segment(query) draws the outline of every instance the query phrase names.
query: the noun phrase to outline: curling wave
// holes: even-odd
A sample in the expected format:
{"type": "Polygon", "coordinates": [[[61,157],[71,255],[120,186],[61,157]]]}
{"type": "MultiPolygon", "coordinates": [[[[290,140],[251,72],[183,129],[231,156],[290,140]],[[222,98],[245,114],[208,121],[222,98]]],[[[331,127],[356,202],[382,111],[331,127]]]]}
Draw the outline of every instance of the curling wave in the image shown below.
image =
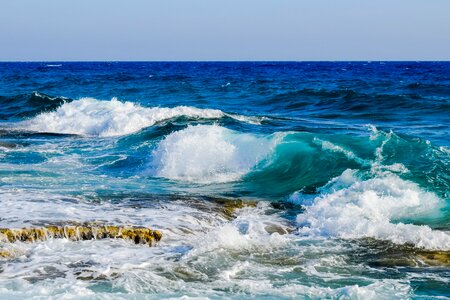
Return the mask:
{"type": "Polygon", "coordinates": [[[157,147],[153,152],[153,158],[150,169],[152,175],[172,179],[202,183],[227,182],[236,180],[249,172],[273,150],[277,140],[275,136],[263,137],[249,134],[239,133],[217,125],[199,125],[195,126],[189,126],[183,130],[172,133],[159,143],[157,147]]]}

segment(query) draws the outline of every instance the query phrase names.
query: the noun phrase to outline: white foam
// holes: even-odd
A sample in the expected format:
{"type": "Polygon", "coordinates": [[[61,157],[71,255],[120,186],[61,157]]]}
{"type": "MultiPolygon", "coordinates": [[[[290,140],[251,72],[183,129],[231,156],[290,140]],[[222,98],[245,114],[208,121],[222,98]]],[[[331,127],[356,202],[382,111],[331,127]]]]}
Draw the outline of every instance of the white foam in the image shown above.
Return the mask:
{"type": "Polygon", "coordinates": [[[80,196],[76,197],[49,193],[37,190],[7,189],[1,188],[0,193],[0,199],[3,203],[0,207],[0,215],[4,216],[2,220],[2,226],[13,228],[27,227],[31,224],[42,225],[43,221],[50,224],[68,221],[81,223],[98,221],[111,224],[144,226],[164,230],[165,240],[186,235],[186,228],[191,232],[211,230],[219,223],[225,221],[224,217],[213,212],[187,205],[183,200],[164,203],[163,210],[160,202],[154,201],[153,206],[149,205],[142,207],[121,206],[108,201],[97,203],[87,200],[80,196]]]}
{"type": "Polygon", "coordinates": [[[249,134],[238,133],[217,125],[199,125],[197,126],[189,126],[183,130],[172,133],[162,140],[154,151],[150,171],[152,175],[171,179],[203,183],[220,182],[227,182],[237,180],[248,172],[271,152],[276,142],[276,138],[267,138],[249,134]]]}
{"type": "MultiPolygon", "coordinates": [[[[322,189],[322,194],[311,201],[307,198],[304,205],[309,205],[304,213],[297,216],[297,221],[302,227],[298,230],[305,235],[310,235],[338,237],[348,239],[368,237],[384,240],[388,240],[398,244],[411,243],[421,248],[450,250],[450,233],[442,231],[433,230],[427,225],[402,224],[401,220],[426,218],[438,215],[443,203],[435,194],[424,191],[416,184],[402,179],[391,173],[385,173],[381,176],[366,180],[359,180],[352,171],[348,170],[340,177],[335,179],[322,189]]],[[[302,200],[297,192],[291,199],[300,204],[302,200]]]]}
{"type": "Polygon", "coordinates": [[[49,132],[56,133],[106,137],[119,136],[133,133],[162,121],[178,117],[185,116],[190,118],[207,119],[217,119],[226,116],[222,111],[213,109],[201,109],[193,107],[181,106],[171,108],[157,107],[147,108],[131,102],[122,102],[114,98],[109,101],[102,101],[91,98],[82,98],[82,99],[70,102],[66,102],[55,111],[43,113],[31,119],[20,122],[17,126],[20,129],[42,132],[49,132]]]}
{"type": "Polygon", "coordinates": [[[243,122],[255,125],[261,125],[262,122],[269,119],[268,117],[262,116],[250,116],[234,114],[230,114],[226,113],[225,115],[233,119],[243,122]]]}
{"type": "Polygon", "coordinates": [[[338,269],[344,266],[350,270],[354,267],[360,275],[360,265],[349,266],[349,260],[332,258],[344,254],[344,248],[334,241],[326,242],[320,246],[315,243],[298,243],[296,235],[287,234],[281,235],[269,229],[275,225],[286,229],[289,225],[282,214],[274,213],[268,203],[261,203],[255,208],[244,208],[237,211],[237,218],[229,222],[221,216],[208,210],[198,209],[181,201],[162,202],[158,205],[146,207],[124,206],[107,202],[92,203],[75,198],[67,199],[37,191],[0,191],[0,198],[4,204],[0,209],[6,225],[14,228],[47,222],[52,223],[60,220],[87,221],[98,220],[116,224],[130,224],[162,229],[163,239],[154,247],[146,247],[121,240],[112,239],[72,242],[62,239],[48,240],[44,242],[7,244],[18,256],[13,262],[4,264],[0,281],[0,299],[47,298],[107,299],[184,297],[233,298],[245,295],[270,298],[300,298],[309,297],[359,299],[391,299],[411,293],[408,283],[396,280],[382,280],[367,278],[367,286],[359,286],[352,280],[347,284],[348,273],[338,269]],[[327,283],[335,266],[334,275],[343,279],[343,284],[330,288],[327,283]],[[314,263],[320,273],[312,274],[305,270],[306,262],[314,263]],[[22,218],[25,211],[28,218],[22,218]],[[99,281],[105,288],[99,288],[99,281]]]}
{"type": "Polygon", "coordinates": [[[328,141],[322,140],[318,138],[314,138],[314,142],[320,144],[322,147],[322,149],[330,151],[344,154],[348,159],[353,160],[363,166],[371,165],[372,162],[369,160],[363,159],[357,156],[356,154],[349,150],[344,148],[344,147],[334,144],[328,141]]]}
{"type": "Polygon", "coordinates": [[[205,235],[200,237],[195,243],[195,248],[187,255],[192,256],[197,256],[204,252],[210,252],[220,249],[224,249],[234,251],[244,251],[244,250],[256,252],[266,251],[269,252],[275,249],[285,247],[291,238],[286,235],[281,235],[277,232],[273,232],[269,229],[273,226],[277,226],[281,232],[287,233],[288,228],[288,224],[277,215],[264,215],[264,213],[270,206],[266,203],[260,203],[257,208],[251,208],[241,209],[234,220],[217,227],[212,230],[205,235]]]}

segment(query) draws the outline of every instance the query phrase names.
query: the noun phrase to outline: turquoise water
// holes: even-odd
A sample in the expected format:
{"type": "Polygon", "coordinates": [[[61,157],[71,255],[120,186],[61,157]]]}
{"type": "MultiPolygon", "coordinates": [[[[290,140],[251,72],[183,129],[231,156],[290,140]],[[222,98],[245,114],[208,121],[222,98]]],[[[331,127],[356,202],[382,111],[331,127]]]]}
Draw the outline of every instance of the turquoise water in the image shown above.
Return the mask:
{"type": "Polygon", "coordinates": [[[448,297],[450,236],[449,190],[450,63],[437,62],[197,63],[62,63],[0,63],[0,228],[15,228],[96,221],[110,224],[146,226],[163,231],[163,240],[151,248],[120,240],[69,241],[57,239],[34,243],[2,243],[1,247],[15,253],[14,257],[0,260],[0,298],[64,297],[85,298],[176,298],[180,297],[235,298],[291,298],[398,299],[448,297]],[[232,219],[220,212],[223,198],[230,200],[240,199],[253,205],[238,210],[232,219]],[[429,259],[430,255],[441,255],[444,259],[429,259]]]}

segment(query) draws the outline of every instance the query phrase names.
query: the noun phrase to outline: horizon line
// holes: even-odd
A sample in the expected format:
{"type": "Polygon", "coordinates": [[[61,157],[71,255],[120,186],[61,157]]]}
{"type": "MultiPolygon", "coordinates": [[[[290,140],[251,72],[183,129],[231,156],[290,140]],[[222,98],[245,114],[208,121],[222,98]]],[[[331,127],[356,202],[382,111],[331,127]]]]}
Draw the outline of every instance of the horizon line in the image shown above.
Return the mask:
{"type": "Polygon", "coordinates": [[[209,62],[213,63],[228,62],[234,62],[238,63],[247,62],[292,62],[290,63],[297,62],[358,62],[420,62],[450,62],[450,59],[436,60],[372,60],[368,59],[366,60],[0,60],[0,63],[65,63],[76,63],[99,62],[137,62],[135,63],[152,62],[158,63],[165,62],[176,62],[180,63],[184,62],[189,63],[194,63],[209,62]]]}

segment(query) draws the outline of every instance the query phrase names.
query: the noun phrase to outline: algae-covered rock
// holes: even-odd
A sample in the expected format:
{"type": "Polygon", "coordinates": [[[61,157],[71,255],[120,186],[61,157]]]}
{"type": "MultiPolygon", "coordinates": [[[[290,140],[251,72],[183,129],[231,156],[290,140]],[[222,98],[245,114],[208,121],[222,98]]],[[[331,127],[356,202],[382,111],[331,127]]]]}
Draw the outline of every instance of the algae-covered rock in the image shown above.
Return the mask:
{"type": "Polygon", "coordinates": [[[434,266],[441,266],[450,267],[450,251],[419,251],[417,254],[417,258],[422,262],[427,265],[434,266]]]}
{"type": "Polygon", "coordinates": [[[96,224],[97,225],[79,225],[57,226],[49,226],[30,228],[14,229],[4,228],[0,228],[0,241],[13,243],[17,241],[28,242],[42,241],[52,238],[65,238],[74,241],[112,238],[129,240],[137,244],[146,244],[151,246],[162,238],[161,232],[144,227],[128,226],[116,226],[106,225],[104,226],[96,224]]]}
{"type": "Polygon", "coordinates": [[[412,251],[400,251],[395,254],[389,254],[381,255],[376,259],[372,261],[372,265],[376,266],[385,267],[450,267],[450,251],[426,250],[414,250],[412,251]]]}
{"type": "Polygon", "coordinates": [[[2,245],[2,247],[0,249],[0,258],[9,259],[7,260],[16,258],[25,254],[25,252],[19,247],[13,244],[10,244],[6,245],[2,245]]]}
{"type": "Polygon", "coordinates": [[[0,257],[3,258],[11,258],[15,256],[15,253],[9,249],[0,249],[0,257]]]}
{"type": "Polygon", "coordinates": [[[230,219],[232,219],[236,210],[239,209],[247,207],[256,207],[258,202],[254,201],[244,201],[240,199],[215,198],[214,202],[220,205],[221,205],[224,216],[230,219]]]}

